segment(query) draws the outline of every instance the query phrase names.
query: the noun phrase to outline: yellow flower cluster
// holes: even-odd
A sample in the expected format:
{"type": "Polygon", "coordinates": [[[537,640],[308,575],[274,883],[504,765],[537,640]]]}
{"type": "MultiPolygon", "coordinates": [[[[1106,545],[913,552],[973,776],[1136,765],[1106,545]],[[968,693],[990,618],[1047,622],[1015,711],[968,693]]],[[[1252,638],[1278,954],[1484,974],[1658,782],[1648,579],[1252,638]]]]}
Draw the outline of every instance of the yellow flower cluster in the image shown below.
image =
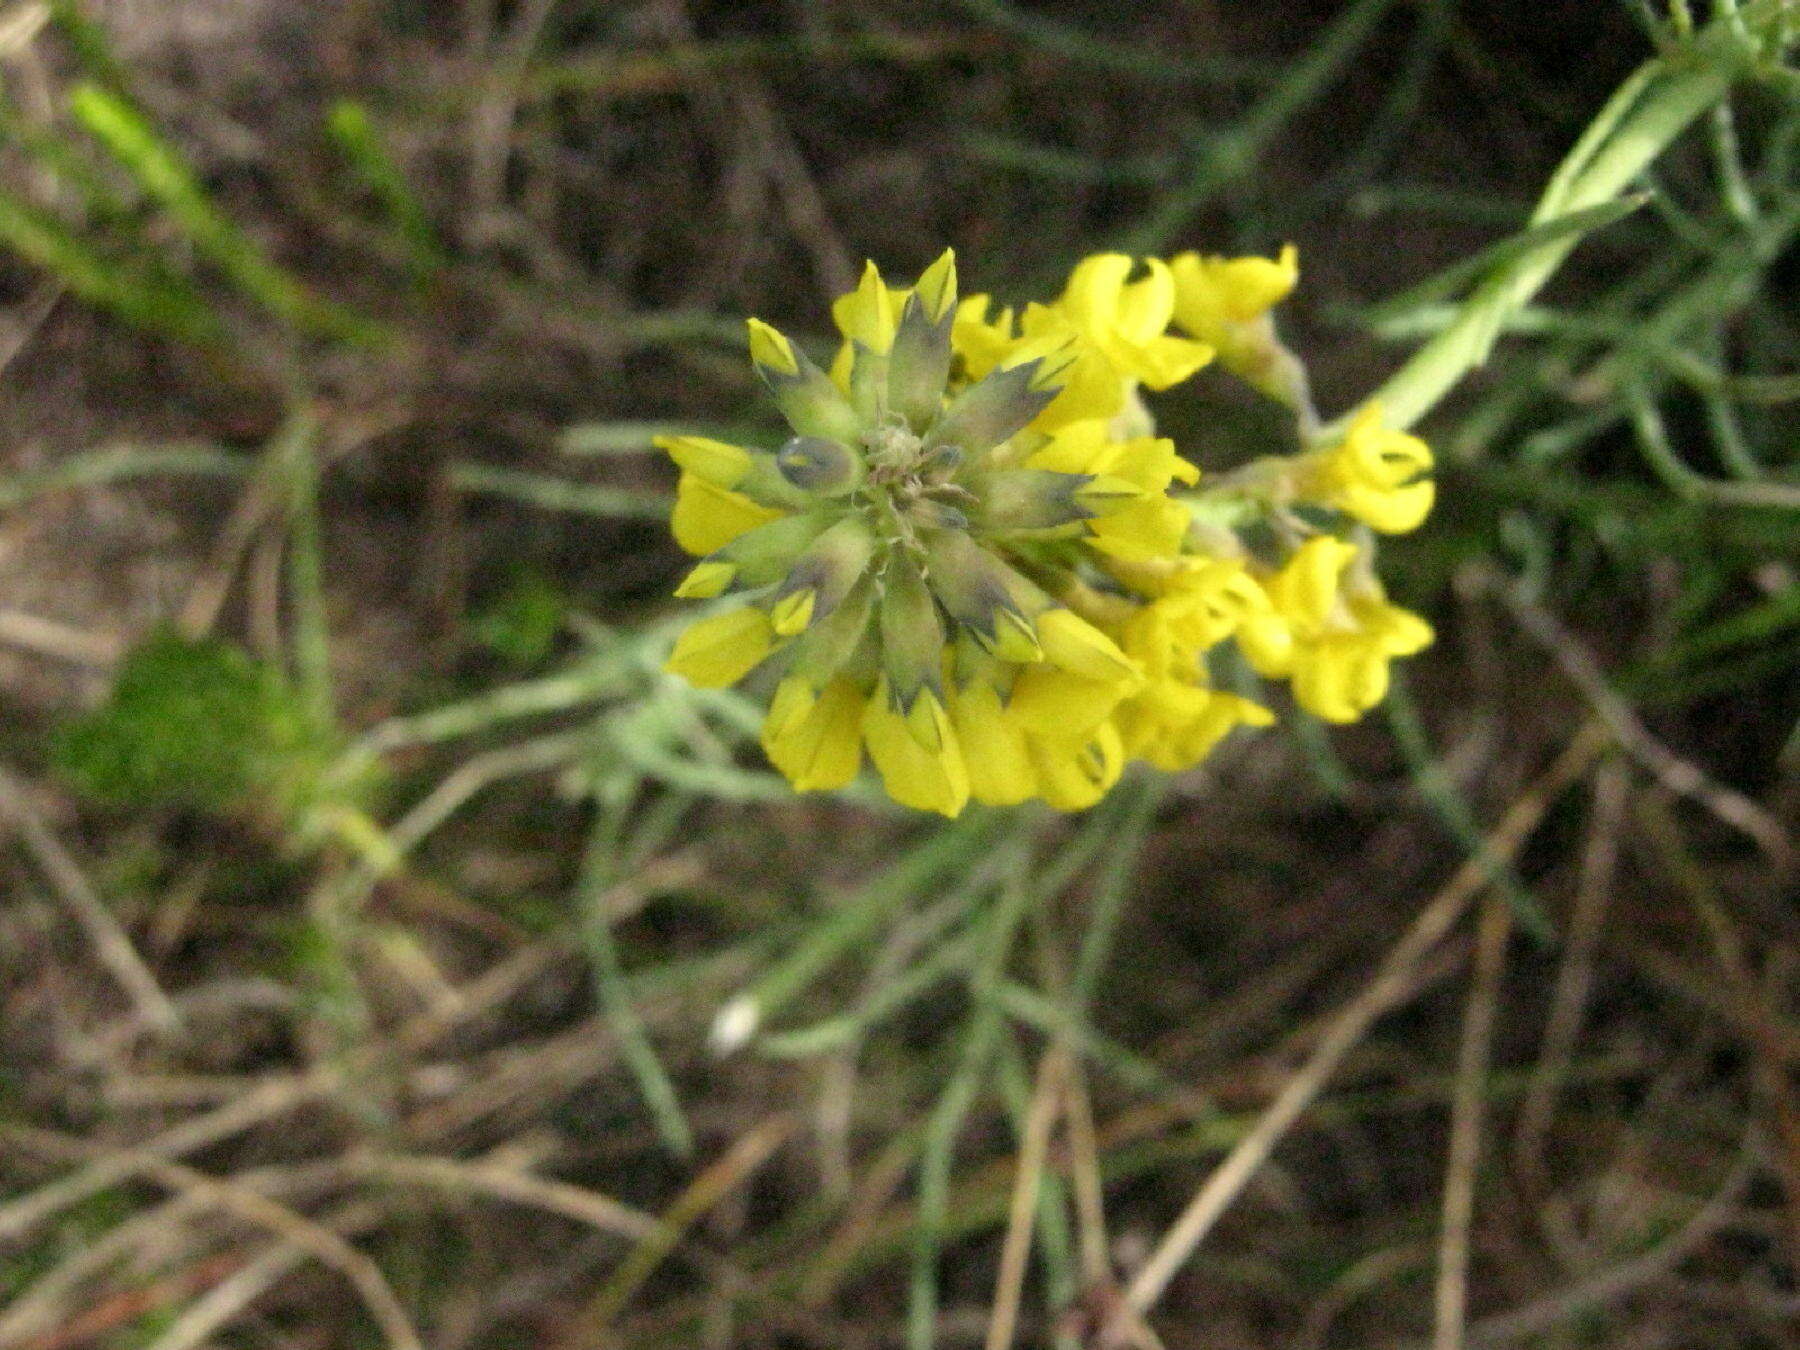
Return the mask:
{"type": "Polygon", "coordinates": [[[1198,469],[1156,432],[1142,391],[1163,392],[1213,362],[1295,409],[1304,431],[1312,425],[1303,369],[1278,339],[1270,312],[1298,279],[1292,247],[1275,259],[1098,255],[1079,262],[1057,300],[1013,311],[979,295],[958,298],[954,258],[948,251],[908,289],[888,285],[873,264],[832,310],[843,343],[825,371],[768,324],[750,321],[751,360],[795,434],[772,452],[691,436],[659,440],[681,471],[672,525],[677,542],[700,559],[676,594],[733,600],[680,634],[667,668],[700,686],[725,687],[758,671],[771,692],[761,740],[772,763],[800,790],[840,788],[858,774],[865,752],[897,802],[954,816],[971,800],[1004,805],[1037,798],[1069,811],[1095,803],[1133,758],[1171,772],[1195,765],[1234,727],[1272,722],[1267,708],[1214,686],[1214,665],[1229,644],[1262,676],[1289,680],[1299,705],[1333,722],[1353,720],[1385,696],[1389,661],[1431,641],[1424,622],[1387,602],[1374,573],[1366,528],[1394,533],[1416,527],[1431,506],[1430,451],[1417,439],[1382,427],[1379,408],[1362,408],[1342,435],[1225,475],[1216,490],[1268,528],[1240,532],[1209,516],[1198,469]]]}

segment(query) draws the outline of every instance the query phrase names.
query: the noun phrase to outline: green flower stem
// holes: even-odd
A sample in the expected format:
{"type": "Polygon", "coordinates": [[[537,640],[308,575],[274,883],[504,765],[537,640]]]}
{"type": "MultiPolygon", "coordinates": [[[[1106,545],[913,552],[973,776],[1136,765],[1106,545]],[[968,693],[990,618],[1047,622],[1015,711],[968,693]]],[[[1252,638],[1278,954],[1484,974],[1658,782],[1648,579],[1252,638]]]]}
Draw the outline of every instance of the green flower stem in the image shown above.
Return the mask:
{"type": "Polygon", "coordinates": [[[1197,1094],[1164,1073],[1155,1063],[1095,1029],[1090,1021],[1074,1018],[1063,1005],[1025,984],[1009,981],[1001,985],[997,994],[1008,1015],[1048,1036],[1067,1035],[1073,1048],[1114,1077],[1124,1087],[1154,1100],[1193,1102],[1197,1094]]]}
{"type": "MultiPolygon", "coordinates": [[[[1530,223],[1536,228],[1615,200],[1698,118],[1723,102],[1734,79],[1755,55],[1742,35],[1777,13],[1773,3],[1744,6],[1734,23],[1717,20],[1683,48],[1648,62],[1628,78],[1568,154],[1546,188],[1530,223]]],[[[1455,321],[1424,346],[1376,394],[1392,427],[1414,426],[1470,370],[1484,363],[1505,323],[1545,285],[1577,241],[1561,237],[1515,257],[1495,270],[1459,313],[1455,321]]]]}
{"type": "MultiPolygon", "coordinates": [[[[105,254],[55,216],[9,193],[0,192],[0,243],[47,272],[76,296],[143,328],[202,346],[216,346],[223,335],[220,323],[190,282],[141,257],[121,261],[105,254]]],[[[0,139],[8,139],[2,126],[0,139]]]]}
{"type": "Polygon", "coordinates": [[[1625,390],[1638,443],[1649,465],[1675,494],[1689,500],[1800,511],[1800,484],[1765,481],[1718,480],[1699,473],[1681,461],[1671,442],[1662,415],[1641,383],[1630,382],[1625,390]]]}
{"type": "Polygon", "coordinates": [[[961,9],[994,28],[1009,33],[1029,45],[1072,62],[1146,82],[1267,84],[1271,68],[1265,63],[1210,53],[1174,59],[1150,46],[1125,45],[1109,41],[1003,0],[956,0],[961,9]]]}
{"type": "Polygon", "coordinates": [[[506,498],[546,509],[609,518],[666,520],[672,505],[672,498],[666,493],[578,482],[503,467],[474,463],[457,463],[450,468],[450,482],[456,489],[506,498]]]}
{"type": "Polygon", "coordinates": [[[1112,949],[1141,846],[1167,789],[1164,778],[1141,775],[1115,792],[1119,815],[1105,834],[1115,844],[1091,901],[1088,927],[1076,957],[1069,1002],[1069,1015],[1080,1021],[1090,1008],[1112,949]]]}
{"type": "Polygon", "coordinates": [[[135,105],[116,92],[91,82],[80,82],[69,93],[69,110],[162,207],[199,250],[244,293],[286,322],[322,336],[366,346],[383,342],[388,335],[377,323],[318,297],[268,257],[254,240],[219,209],[206,192],[192,167],[154,128],[135,105]]]}
{"type": "Polygon", "coordinates": [[[688,619],[685,615],[645,628],[635,644],[622,640],[617,647],[609,646],[568,671],[534,680],[516,682],[487,693],[415,715],[393,718],[374,726],[344,755],[345,767],[362,766],[384,754],[402,748],[443,742],[473,735],[510,721],[557,713],[628,692],[642,678],[635,654],[638,643],[647,648],[666,645],[688,619]]]}
{"type": "Polygon", "coordinates": [[[863,1038],[874,1027],[901,1012],[950,975],[967,966],[972,950],[972,937],[965,935],[939,942],[924,959],[882,984],[873,996],[854,1012],[826,1019],[806,1027],[763,1037],[756,1044],[757,1053],[776,1058],[808,1058],[848,1046],[863,1038]]]}
{"type": "Polygon", "coordinates": [[[411,267],[421,277],[441,270],[448,264],[446,253],[424,205],[407,180],[365,105],[345,98],[332,105],[325,127],[344,157],[379,204],[395,237],[406,247],[411,267]]]}
{"type": "MultiPolygon", "coordinates": [[[[1396,743],[1406,761],[1416,790],[1471,858],[1486,854],[1482,833],[1472,810],[1435,757],[1416,704],[1404,679],[1396,673],[1383,707],[1396,743]]],[[[1540,901],[1526,889],[1511,865],[1489,857],[1490,880],[1513,912],[1520,925],[1542,943],[1554,943],[1557,933],[1540,901]]]]}

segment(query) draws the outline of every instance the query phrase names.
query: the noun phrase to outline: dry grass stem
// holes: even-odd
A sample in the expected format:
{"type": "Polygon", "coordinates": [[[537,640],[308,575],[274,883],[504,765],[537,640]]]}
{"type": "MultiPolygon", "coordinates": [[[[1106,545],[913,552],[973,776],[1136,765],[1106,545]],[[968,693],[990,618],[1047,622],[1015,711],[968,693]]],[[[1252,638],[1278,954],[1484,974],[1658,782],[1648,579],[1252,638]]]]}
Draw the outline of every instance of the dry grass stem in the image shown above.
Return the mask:
{"type": "Polygon", "coordinates": [[[67,624],[20,611],[8,609],[0,612],[0,643],[73,665],[98,670],[109,670],[123,653],[123,643],[111,636],[92,632],[67,624]]]}
{"type": "Polygon", "coordinates": [[[1651,734],[1626,700],[1613,690],[1596,658],[1552,613],[1494,574],[1484,574],[1482,586],[1501,599],[1520,627],[1546,649],[1616,737],[1621,749],[1670,791],[1694,801],[1754,841],[1783,873],[1792,872],[1796,858],[1794,841],[1788,826],[1746,795],[1713,779],[1695,764],[1673,753],[1651,734]]]}
{"type": "Polygon", "coordinates": [[[96,1158],[75,1172],[0,1206],[0,1242],[17,1238],[54,1215],[139,1172],[143,1160],[169,1160],[211,1145],[259,1125],[327,1092],[330,1082],[323,1074],[273,1080],[212,1111],[191,1117],[131,1149],[96,1158]]]}
{"type": "Polygon", "coordinates": [[[721,1158],[704,1169],[664,1214],[656,1231],[644,1237],[572,1323],[570,1333],[558,1342],[559,1350],[596,1350],[606,1343],[607,1328],[619,1316],[639,1287],[675,1248],[692,1224],[742,1184],[794,1135],[801,1122],[795,1117],[784,1114],[768,1118],[739,1137],[721,1158]]]}
{"type": "Polygon", "coordinates": [[[378,1265],[331,1230],[259,1192],[167,1160],[128,1149],[117,1149],[62,1137],[43,1130],[6,1125],[3,1136],[16,1146],[66,1159],[87,1159],[104,1162],[125,1175],[136,1175],[173,1189],[192,1193],[248,1223],[262,1227],[341,1274],[359,1294],[391,1350],[424,1350],[422,1340],[378,1265]]]}
{"type": "Polygon", "coordinates": [[[348,1171],[392,1184],[428,1187],[463,1196],[485,1196],[563,1216],[603,1232],[640,1242],[654,1240],[664,1232],[662,1220],[595,1192],[560,1180],[534,1176],[515,1168],[494,1163],[468,1162],[445,1158],[377,1154],[354,1157],[346,1162],[348,1171]]]}
{"type": "Polygon", "coordinates": [[[60,898],[94,945],[96,954],[131,999],[142,1019],[150,1025],[166,1031],[180,1026],[180,1016],[124,930],[76,862],[32,804],[27,787],[9,771],[0,768],[0,815],[6,816],[60,898]]]}
{"type": "Polygon", "coordinates": [[[1582,857],[1573,910],[1569,923],[1530,1089],[1519,1110],[1513,1153],[1521,1173],[1541,1189],[1544,1176],[1544,1146],[1556,1107],[1556,1100],[1574,1054],[1594,976],[1594,963],[1617,867],[1621,831],[1630,785],[1628,768],[1617,759],[1608,759],[1599,766],[1593,778],[1592,816],[1582,857]]]}
{"type": "Polygon", "coordinates": [[[1043,1054],[1018,1153],[1017,1170],[1008,1210],[1006,1235],[1002,1246],[990,1322],[984,1344],[986,1350],[1009,1350],[1014,1343],[1045,1165],[1052,1132],[1065,1100],[1069,1055],[1065,1044],[1059,1041],[1043,1054]]]}
{"type": "Polygon", "coordinates": [[[1587,768],[1607,740],[1605,730],[1592,723],[1585,725],[1552,766],[1507,812],[1488,838],[1481,854],[1465,863],[1411,925],[1364,989],[1337,1015],[1309,1059],[1289,1081],[1254,1126],[1210,1176],[1133,1279],[1126,1293],[1126,1306],[1139,1316],[1151,1309],[1219,1217],[1254,1176],[1284,1134],[1315,1097],[1344,1058],[1412,983],[1417,963],[1447,933],[1488,880],[1490,867],[1510,859],[1541,819],[1552,800],[1587,768]]]}
{"type": "Polygon", "coordinates": [[[1477,937],[1474,975],[1466,1010],[1452,1102],[1451,1131],[1446,1170],[1434,1310],[1433,1350],[1461,1350],[1464,1344],[1471,1231],[1487,1090],[1487,1074],[1513,912],[1501,897],[1491,895],[1484,904],[1477,937]]]}
{"type": "Polygon", "coordinates": [[[1611,1267],[1572,1286],[1515,1309],[1480,1320],[1468,1328],[1468,1345],[1479,1348],[1504,1345],[1538,1336],[1588,1312],[1602,1308],[1668,1276],[1731,1219],[1733,1211],[1755,1172],[1754,1160],[1746,1146],[1720,1186],[1672,1236],[1643,1255],[1611,1267]]]}

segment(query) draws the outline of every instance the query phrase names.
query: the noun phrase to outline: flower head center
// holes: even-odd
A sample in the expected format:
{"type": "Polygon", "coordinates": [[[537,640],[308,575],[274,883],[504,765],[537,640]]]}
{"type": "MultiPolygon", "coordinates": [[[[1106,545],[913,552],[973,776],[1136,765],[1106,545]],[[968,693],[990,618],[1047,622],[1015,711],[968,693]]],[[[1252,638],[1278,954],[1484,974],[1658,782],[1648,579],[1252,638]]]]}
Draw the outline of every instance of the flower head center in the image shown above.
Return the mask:
{"type": "Polygon", "coordinates": [[[917,477],[927,458],[923,439],[903,423],[885,422],[864,431],[863,438],[870,479],[873,483],[890,484],[917,477]]]}

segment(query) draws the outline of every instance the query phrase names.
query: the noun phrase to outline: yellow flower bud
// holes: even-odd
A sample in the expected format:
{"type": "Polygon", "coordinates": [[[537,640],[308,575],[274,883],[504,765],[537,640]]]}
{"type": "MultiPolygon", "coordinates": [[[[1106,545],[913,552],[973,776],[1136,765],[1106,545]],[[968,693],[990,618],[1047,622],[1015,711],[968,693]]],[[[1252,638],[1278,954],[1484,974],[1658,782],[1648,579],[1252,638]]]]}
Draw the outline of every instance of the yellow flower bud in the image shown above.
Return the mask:
{"type": "Polygon", "coordinates": [[[733,563],[709,560],[697,564],[677,587],[674,593],[677,598],[692,599],[712,598],[723,593],[730,585],[739,570],[733,563]]]}
{"type": "Polygon", "coordinates": [[[769,612],[774,632],[785,637],[793,636],[804,631],[811,622],[818,593],[810,588],[783,596],[774,603],[769,612]]]}
{"type": "Polygon", "coordinates": [[[795,376],[799,373],[798,355],[787,337],[760,319],[750,318],[747,322],[751,360],[759,369],[783,376],[795,376]]]}
{"type": "Polygon", "coordinates": [[[722,688],[733,684],[757,666],[773,649],[775,635],[768,616],[762,610],[746,606],[696,622],[680,634],[664,667],[668,672],[679,675],[701,688],[722,688]]]}

